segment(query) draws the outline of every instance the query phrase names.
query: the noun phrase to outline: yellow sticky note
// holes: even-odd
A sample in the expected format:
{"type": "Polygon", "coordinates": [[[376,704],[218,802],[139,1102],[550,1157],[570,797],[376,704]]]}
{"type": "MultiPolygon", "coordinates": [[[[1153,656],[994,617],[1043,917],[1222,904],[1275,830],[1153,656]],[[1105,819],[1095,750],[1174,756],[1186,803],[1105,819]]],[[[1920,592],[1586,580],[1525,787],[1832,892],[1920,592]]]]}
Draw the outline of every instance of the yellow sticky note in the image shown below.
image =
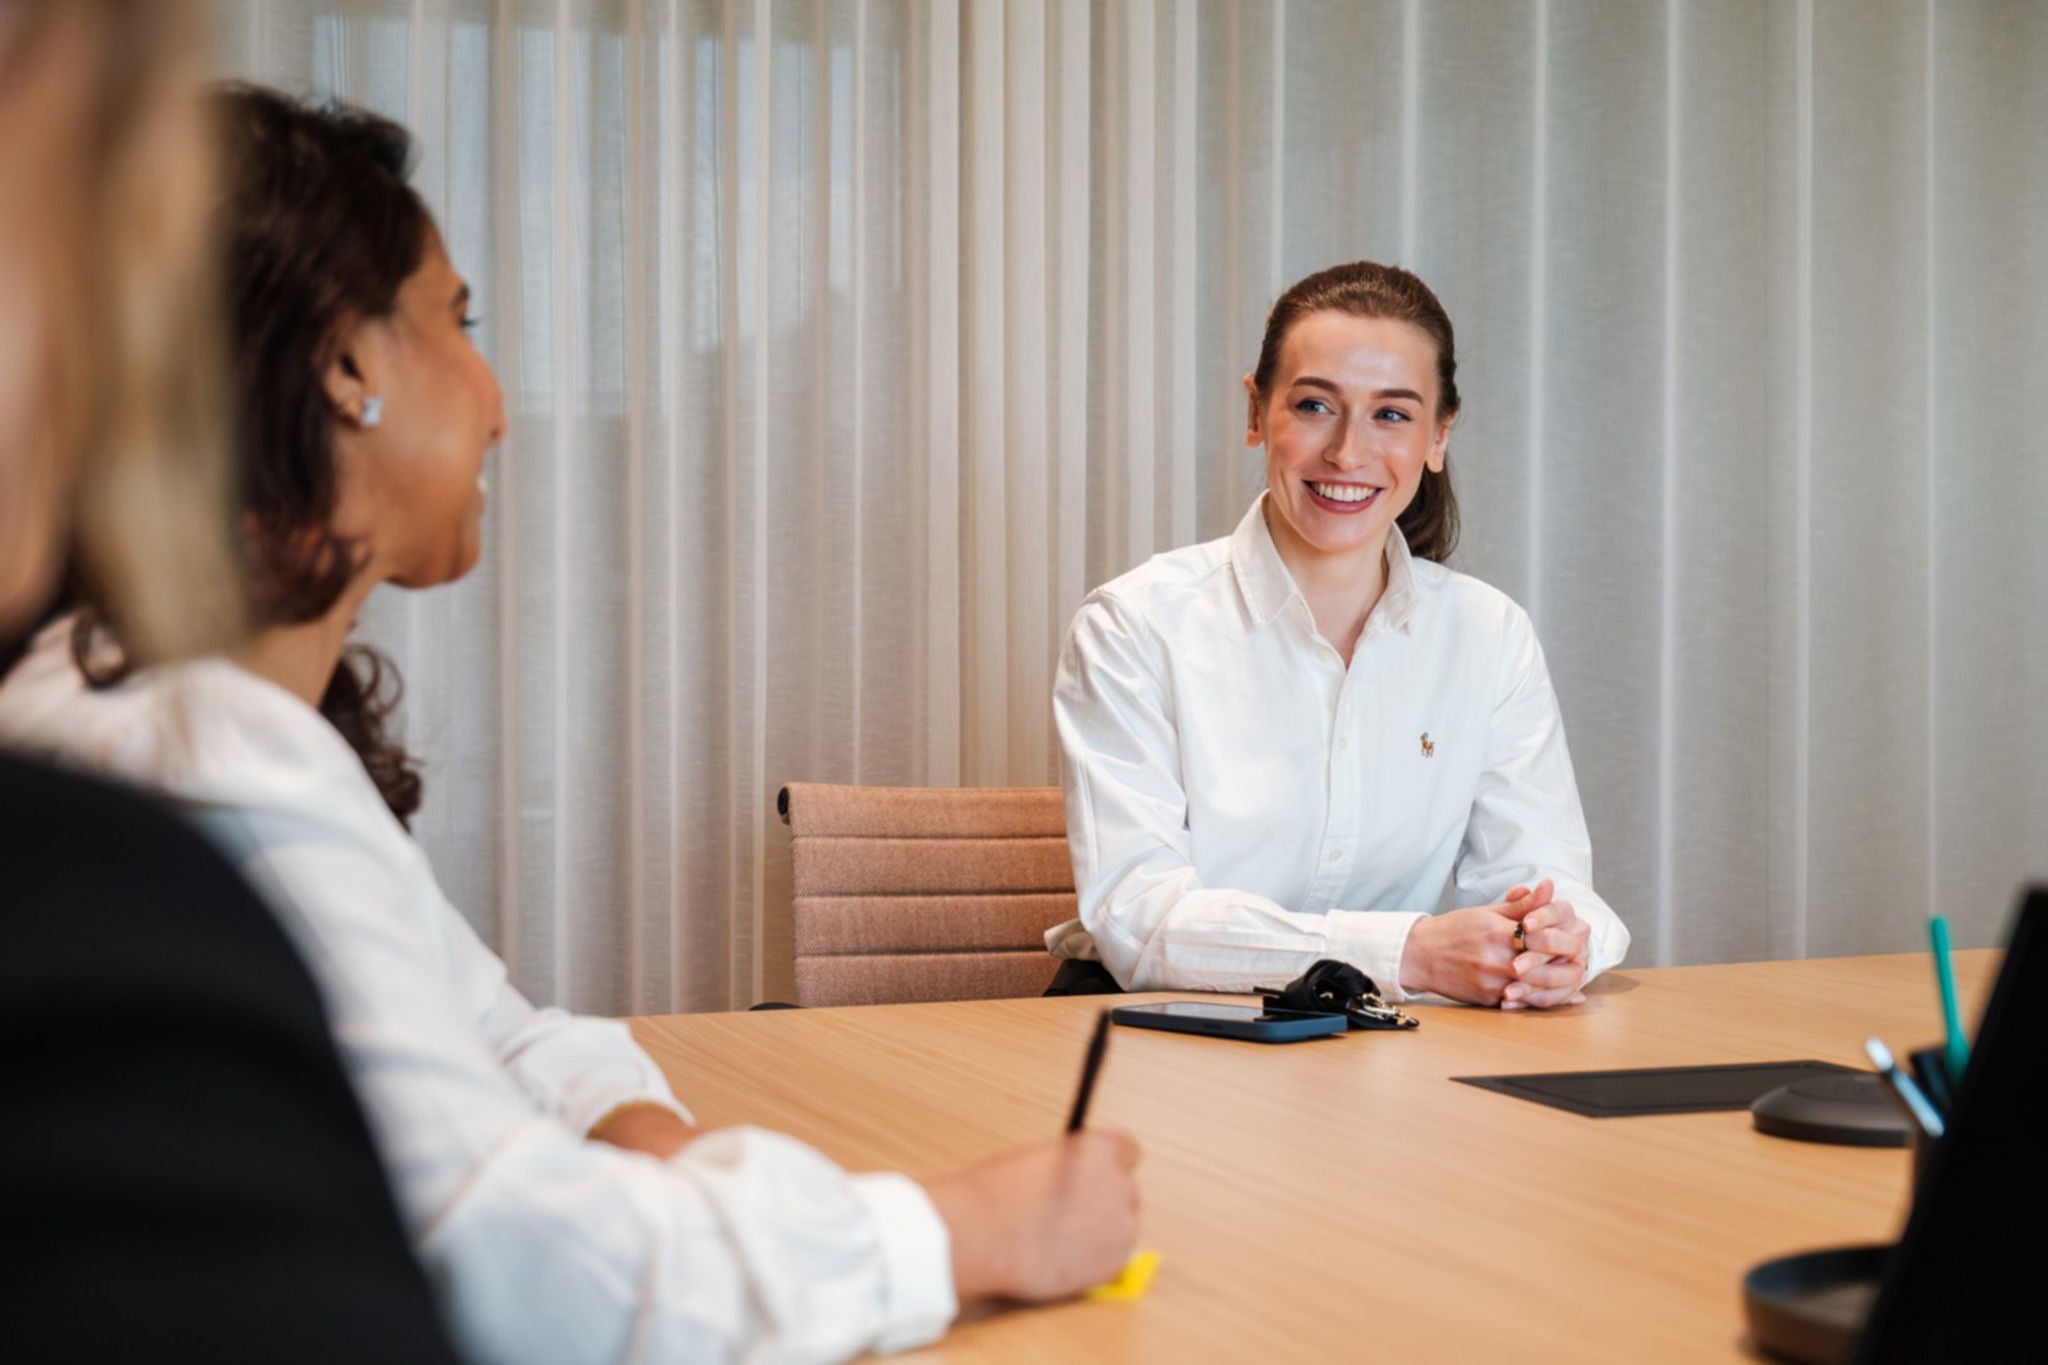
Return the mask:
{"type": "Polygon", "coordinates": [[[1157,1251],[1142,1250],[1135,1253],[1121,1272],[1114,1280],[1086,1291],[1085,1297],[1094,1300],[1132,1300],[1142,1297],[1147,1290],[1156,1272],[1160,1258],[1157,1251]]]}

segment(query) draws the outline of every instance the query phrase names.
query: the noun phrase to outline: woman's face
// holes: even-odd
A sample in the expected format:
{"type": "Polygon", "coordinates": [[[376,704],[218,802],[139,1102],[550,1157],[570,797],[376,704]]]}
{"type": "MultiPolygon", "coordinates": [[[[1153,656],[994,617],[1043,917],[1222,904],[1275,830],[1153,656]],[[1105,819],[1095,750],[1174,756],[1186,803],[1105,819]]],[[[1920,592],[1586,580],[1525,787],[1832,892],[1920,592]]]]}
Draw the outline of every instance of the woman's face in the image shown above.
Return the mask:
{"type": "Polygon", "coordinates": [[[374,577],[418,589],[452,581],[468,573],[480,558],[484,454],[506,434],[502,395],[493,371],[469,338],[469,289],[450,263],[437,233],[432,233],[422,263],[400,288],[392,315],[357,326],[328,377],[328,393],[342,414],[338,424],[337,459],[340,486],[334,530],[367,546],[374,577]],[[381,418],[374,426],[362,423],[366,399],[381,398],[381,418]]]}
{"type": "Polygon", "coordinates": [[[1437,346],[1425,331],[1408,322],[1324,310],[1297,320],[1285,335],[1270,393],[1261,396],[1250,375],[1245,382],[1250,401],[1246,445],[1265,444],[1269,527],[1289,564],[1380,555],[1390,528],[1415,498],[1424,469],[1442,471],[1452,420],[1438,420],[1437,346]]]}

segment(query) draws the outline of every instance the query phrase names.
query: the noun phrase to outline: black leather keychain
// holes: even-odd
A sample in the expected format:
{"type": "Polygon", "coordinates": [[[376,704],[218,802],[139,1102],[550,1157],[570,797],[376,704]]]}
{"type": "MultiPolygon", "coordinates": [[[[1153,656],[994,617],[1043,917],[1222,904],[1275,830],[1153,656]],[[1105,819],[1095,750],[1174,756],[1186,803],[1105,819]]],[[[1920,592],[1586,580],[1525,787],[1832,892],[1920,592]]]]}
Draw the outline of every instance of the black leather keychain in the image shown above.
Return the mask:
{"type": "Polygon", "coordinates": [[[1396,1009],[1379,994],[1375,981],[1354,966],[1337,959],[1320,959],[1306,971],[1282,989],[1260,988],[1258,994],[1266,998],[1270,1008],[1321,1014],[1344,1014],[1351,1029],[1411,1029],[1419,1027],[1419,1020],[1396,1009]]]}

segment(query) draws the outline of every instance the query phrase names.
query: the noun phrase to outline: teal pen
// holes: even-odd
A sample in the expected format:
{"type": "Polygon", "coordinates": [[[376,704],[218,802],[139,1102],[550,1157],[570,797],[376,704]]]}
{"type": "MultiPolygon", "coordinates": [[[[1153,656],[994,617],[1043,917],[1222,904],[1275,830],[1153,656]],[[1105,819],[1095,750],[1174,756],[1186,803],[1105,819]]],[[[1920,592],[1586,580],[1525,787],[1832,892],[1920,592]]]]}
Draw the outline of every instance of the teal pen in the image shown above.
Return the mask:
{"type": "Polygon", "coordinates": [[[1946,1063],[1952,1089],[1959,1089],[1967,1066],[1969,1049],[1961,1021],[1957,991],[1951,956],[1950,930],[1944,915],[1937,914],[1930,920],[1930,938],[1946,1026],[1946,1063]]]}

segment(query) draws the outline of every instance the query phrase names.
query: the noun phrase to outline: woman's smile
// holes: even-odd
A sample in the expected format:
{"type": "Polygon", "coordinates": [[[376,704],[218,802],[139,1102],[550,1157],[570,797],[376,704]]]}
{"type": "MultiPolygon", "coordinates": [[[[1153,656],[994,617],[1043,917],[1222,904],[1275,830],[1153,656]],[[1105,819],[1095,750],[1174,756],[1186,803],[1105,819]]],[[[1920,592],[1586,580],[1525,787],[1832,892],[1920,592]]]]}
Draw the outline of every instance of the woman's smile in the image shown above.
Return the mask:
{"type": "Polygon", "coordinates": [[[1380,494],[1384,491],[1381,487],[1358,483],[1304,480],[1304,486],[1308,489],[1311,502],[1324,511],[1339,515],[1350,515],[1363,512],[1375,505],[1380,494]]]}

